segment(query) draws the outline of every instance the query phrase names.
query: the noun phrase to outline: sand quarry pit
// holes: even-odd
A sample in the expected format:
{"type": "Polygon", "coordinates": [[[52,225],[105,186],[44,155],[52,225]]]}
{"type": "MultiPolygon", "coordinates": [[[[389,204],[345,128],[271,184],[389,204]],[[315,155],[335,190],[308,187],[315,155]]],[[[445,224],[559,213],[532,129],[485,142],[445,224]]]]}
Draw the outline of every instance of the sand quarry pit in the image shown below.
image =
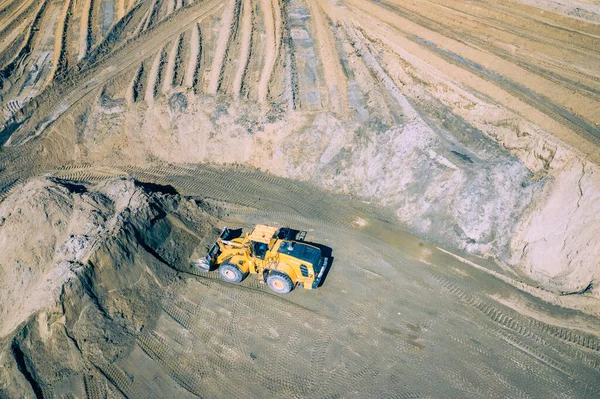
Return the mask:
{"type": "Polygon", "coordinates": [[[600,5],[587,1],[541,1],[185,0],[0,0],[0,397],[76,398],[137,397],[433,397],[600,397],[600,5]],[[284,296],[275,295],[251,276],[238,286],[224,283],[216,273],[194,274],[187,265],[222,225],[249,228],[259,223],[305,230],[309,240],[330,246],[332,263],[323,285],[315,291],[295,290],[284,296]]]}

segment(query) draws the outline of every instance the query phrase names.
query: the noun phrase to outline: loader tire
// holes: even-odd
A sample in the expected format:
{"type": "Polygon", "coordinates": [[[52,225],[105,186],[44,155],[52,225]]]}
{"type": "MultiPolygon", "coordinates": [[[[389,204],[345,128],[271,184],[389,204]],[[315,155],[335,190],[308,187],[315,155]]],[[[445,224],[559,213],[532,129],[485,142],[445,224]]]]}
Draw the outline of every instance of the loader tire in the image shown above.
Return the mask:
{"type": "Polygon", "coordinates": [[[238,283],[244,280],[247,275],[242,272],[238,266],[229,262],[224,262],[219,268],[219,272],[222,278],[226,281],[232,283],[238,283]]]}
{"type": "Polygon", "coordinates": [[[267,283],[270,289],[275,292],[281,294],[285,294],[290,292],[294,287],[294,285],[290,277],[286,274],[281,272],[273,271],[267,277],[267,283]]]}

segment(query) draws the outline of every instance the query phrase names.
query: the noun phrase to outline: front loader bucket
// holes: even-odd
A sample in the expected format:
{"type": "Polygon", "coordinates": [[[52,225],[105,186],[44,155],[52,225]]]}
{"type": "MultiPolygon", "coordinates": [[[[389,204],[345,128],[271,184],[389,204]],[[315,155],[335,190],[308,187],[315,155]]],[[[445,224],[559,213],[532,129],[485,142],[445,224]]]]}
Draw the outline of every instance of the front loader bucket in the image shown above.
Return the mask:
{"type": "Polygon", "coordinates": [[[191,262],[190,265],[193,269],[204,272],[209,272],[213,268],[218,257],[220,253],[219,241],[227,238],[230,234],[230,230],[225,226],[218,237],[211,246],[208,252],[205,256],[201,258],[191,262]]]}

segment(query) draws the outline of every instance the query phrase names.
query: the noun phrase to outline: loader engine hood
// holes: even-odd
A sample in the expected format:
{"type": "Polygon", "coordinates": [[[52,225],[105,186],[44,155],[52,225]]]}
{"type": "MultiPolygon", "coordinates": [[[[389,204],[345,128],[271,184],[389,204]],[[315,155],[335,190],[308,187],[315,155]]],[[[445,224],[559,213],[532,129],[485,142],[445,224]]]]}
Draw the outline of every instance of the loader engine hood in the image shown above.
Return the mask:
{"type": "Polygon", "coordinates": [[[292,246],[290,250],[290,241],[282,241],[279,246],[277,252],[294,257],[301,260],[312,264],[314,269],[315,273],[318,273],[318,268],[320,268],[322,256],[320,249],[310,245],[305,244],[298,242],[292,242],[292,246]]]}

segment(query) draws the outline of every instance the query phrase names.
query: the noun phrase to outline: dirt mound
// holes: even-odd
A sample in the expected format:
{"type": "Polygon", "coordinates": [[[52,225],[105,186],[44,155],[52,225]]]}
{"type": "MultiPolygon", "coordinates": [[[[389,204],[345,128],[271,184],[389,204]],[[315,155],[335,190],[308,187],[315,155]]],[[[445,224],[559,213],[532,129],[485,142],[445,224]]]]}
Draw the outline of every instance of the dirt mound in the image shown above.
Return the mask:
{"type": "Polygon", "coordinates": [[[0,206],[0,242],[4,252],[0,263],[0,364],[0,397],[21,397],[26,394],[48,397],[69,392],[80,398],[97,380],[104,381],[103,370],[121,353],[129,351],[139,332],[154,323],[157,313],[156,299],[163,296],[163,287],[177,277],[177,269],[185,270],[195,250],[201,245],[202,235],[212,230],[211,217],[200,211],[197,205],[176,195],[155,193],[130,179],[109,180],[95,186],[74,184],[48,178],[32,180],[17,189],[0,206]]]}

